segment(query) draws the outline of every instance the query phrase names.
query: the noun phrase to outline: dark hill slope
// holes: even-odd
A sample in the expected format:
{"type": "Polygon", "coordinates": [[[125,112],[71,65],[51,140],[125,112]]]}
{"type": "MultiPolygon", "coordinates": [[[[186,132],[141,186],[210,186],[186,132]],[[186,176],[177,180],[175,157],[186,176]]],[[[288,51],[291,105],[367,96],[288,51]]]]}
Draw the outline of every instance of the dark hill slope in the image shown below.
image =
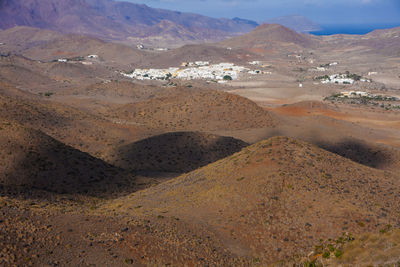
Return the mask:
{"type": "Polygon", "coordinates": [[[152,137],[130,144],[120,147],[109,156],[107,161],[125,169],[136,170],[156,171],[182,173],[191,171],[231,155],[248,145],[244,142],[230,137],[225,137],[209,134],[197,132],[173,132],[152,137]]]}
{"type": "Polygon", "coordinates": [[[100,196],[108,196],[112,193],[127,192],[131,192],[135,190],[135,177],[123,171],[85,153],[63,144],[39,131],[31,129],[0,118],[0,149],[1,153],[0,162],[0,185],[2,189],[9,190],[14,190],[19,188],[28,191],[34,189],[39,189],[58,193],[81,194],[86,194],[100,196]]]}

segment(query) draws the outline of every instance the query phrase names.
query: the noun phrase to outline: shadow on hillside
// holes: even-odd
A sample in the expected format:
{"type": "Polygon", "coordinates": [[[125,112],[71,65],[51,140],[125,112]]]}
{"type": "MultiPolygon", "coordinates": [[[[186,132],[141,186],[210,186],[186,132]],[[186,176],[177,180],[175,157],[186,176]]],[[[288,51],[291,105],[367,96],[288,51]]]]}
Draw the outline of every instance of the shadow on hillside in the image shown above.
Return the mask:
{"type": "Polygon", "coordinates": [[[320,135],[317,135],[311,131],[307,136],[307,138],[302,138],[295,135],[287,135],[287,133],[276,130],[272,130],[265,137],[265,139],[277,136],[287,136],[305,141],[313,144],[321,148],[346,158],[363,165],[379,169],[391,169],[394,163],[394,154],[388,149],[384,147],[369,144],[366,142],[361,140],[350,138],[341,139],[343,140],[336,142],[325,139],[320,135]]]}
{"type": "Polygon", "coordinates": [[[315,144],[321,148],[349,159],[360,164],[374,168],[383,169],[392,163],[392,158],[390,152],[376,147],[371,146],[364,142],[359,140],[351,139],[347,139],[340,142],[334,143],[321,141],[317,141],[315,144]]]}
{"type": "Polygon", "coordinates": [[[109,164],[88,154],[55,141],[42,147],[38,150],[18,151],[19,155],[26,154],[11,165],[6,171],[0,170],[0,193],[13,196],[20,194],[24,196],[33,196],[31,191],[40,191],[47,192],[42,196],[48,196],[48,193],[55,193],[65,195],[97,197],[102,198],[113,198],[129,194],[148,187],[157,182],[157,179],[149,178],[142,176],[138,176],[133,173],[109,164]]]}
{"type": "MultiPolygon", "coordinates": [[[[46,196],[50,193],[74,196],[78,198],[85,196],[104,198],[114,198],[133,193],[177,176],[183,172],[187,172],[229,156],[247,146],[245,142],[229,137],[224,137],[198,132],[180,132],[176,133],[169,133],[145,139],[123,147],[117,152],[117,156],[119,165],[112,165],[91,155],[68,146],[48,136],[41,134],[31,140],[31,144],[19,146],[18,151],[10,151],[9,166],[5,171],[0,169],[0,193],[15,196],[21,195],[33,198],[32,191],[41,191],[47,193],[38,195],[46,196]]],[[[11,138],[12,142],[17,142],[11,138]]]]}
{"type": "Polygon", "coordinates": [[[249,144],[237,139],[198,132],[172,132],[144,139],[134,143],[118,148],[111,157],[110,161],[115,165],[125,169],[137,171],[150,171],[180,173],[189,172],[231,155],[239,151],[249,144]]]}

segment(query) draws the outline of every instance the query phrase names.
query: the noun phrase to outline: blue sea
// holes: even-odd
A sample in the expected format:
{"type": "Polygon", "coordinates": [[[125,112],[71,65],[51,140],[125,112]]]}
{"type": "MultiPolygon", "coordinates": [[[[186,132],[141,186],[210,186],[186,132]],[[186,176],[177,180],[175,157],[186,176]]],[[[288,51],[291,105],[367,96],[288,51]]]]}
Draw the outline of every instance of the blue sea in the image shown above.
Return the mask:
{"type": "Polygon", "coordinates": [[[322,26],[322,30],[318,31],[310,32],[311,34],[320,36],[323,35],[344,34],[366,34],[373,31],[373,30],[380,29],[386,29],[390,28],[399,27],[400,25],[400,24],[382,24],[380,25],[324,25],[322,26]]]}

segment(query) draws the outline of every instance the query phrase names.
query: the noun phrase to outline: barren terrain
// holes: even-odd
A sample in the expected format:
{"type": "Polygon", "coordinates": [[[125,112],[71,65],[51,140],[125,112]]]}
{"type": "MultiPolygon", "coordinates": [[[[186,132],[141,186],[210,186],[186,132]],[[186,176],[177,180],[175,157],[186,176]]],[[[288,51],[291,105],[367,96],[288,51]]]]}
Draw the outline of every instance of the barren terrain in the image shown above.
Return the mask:
{"type": "Polygon", "coordinates": [[[399,28],[378,31],[362,36],[337,35],[321,37],[299,34],[279,25],[262,25],[252,33],[213,44],[185,46],[171,50],[158,51],[134,48],[89,37],[24,27],[17,27],[0,32],[0,219],[0,266],[253,266],[311,264],[330,266],[397,266],[400,262],[399,232],[400,224],[400,61],[399,28]],[[161,80],[136,80],[122,75],[137,68],[176,68],[194,61],[230,62],[253,71],[239,73],[238,79],[208,80],[182,80],[171,75],[161,80]],[[336,73],[353,81],[331,81],[336,73]]]}

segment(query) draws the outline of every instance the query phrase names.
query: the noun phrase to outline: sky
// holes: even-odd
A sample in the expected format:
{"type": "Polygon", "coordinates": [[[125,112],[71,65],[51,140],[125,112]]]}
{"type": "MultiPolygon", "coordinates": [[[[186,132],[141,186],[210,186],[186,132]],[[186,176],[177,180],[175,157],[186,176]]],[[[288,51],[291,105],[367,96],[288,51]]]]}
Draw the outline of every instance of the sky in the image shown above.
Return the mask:
{"type": "Polygon", "coordinates": [[[339,24],[362,24],[366,25],[381,24],[400,25],[400,0],[118,0],[144,4],[152,7],[163,8],[173,10],[196,13],[219,18],[223,17],[228,18],[238,17],[262,22],[270,18],[288,15],[302,15],[307,17],[322,25],[339,24]]]}

